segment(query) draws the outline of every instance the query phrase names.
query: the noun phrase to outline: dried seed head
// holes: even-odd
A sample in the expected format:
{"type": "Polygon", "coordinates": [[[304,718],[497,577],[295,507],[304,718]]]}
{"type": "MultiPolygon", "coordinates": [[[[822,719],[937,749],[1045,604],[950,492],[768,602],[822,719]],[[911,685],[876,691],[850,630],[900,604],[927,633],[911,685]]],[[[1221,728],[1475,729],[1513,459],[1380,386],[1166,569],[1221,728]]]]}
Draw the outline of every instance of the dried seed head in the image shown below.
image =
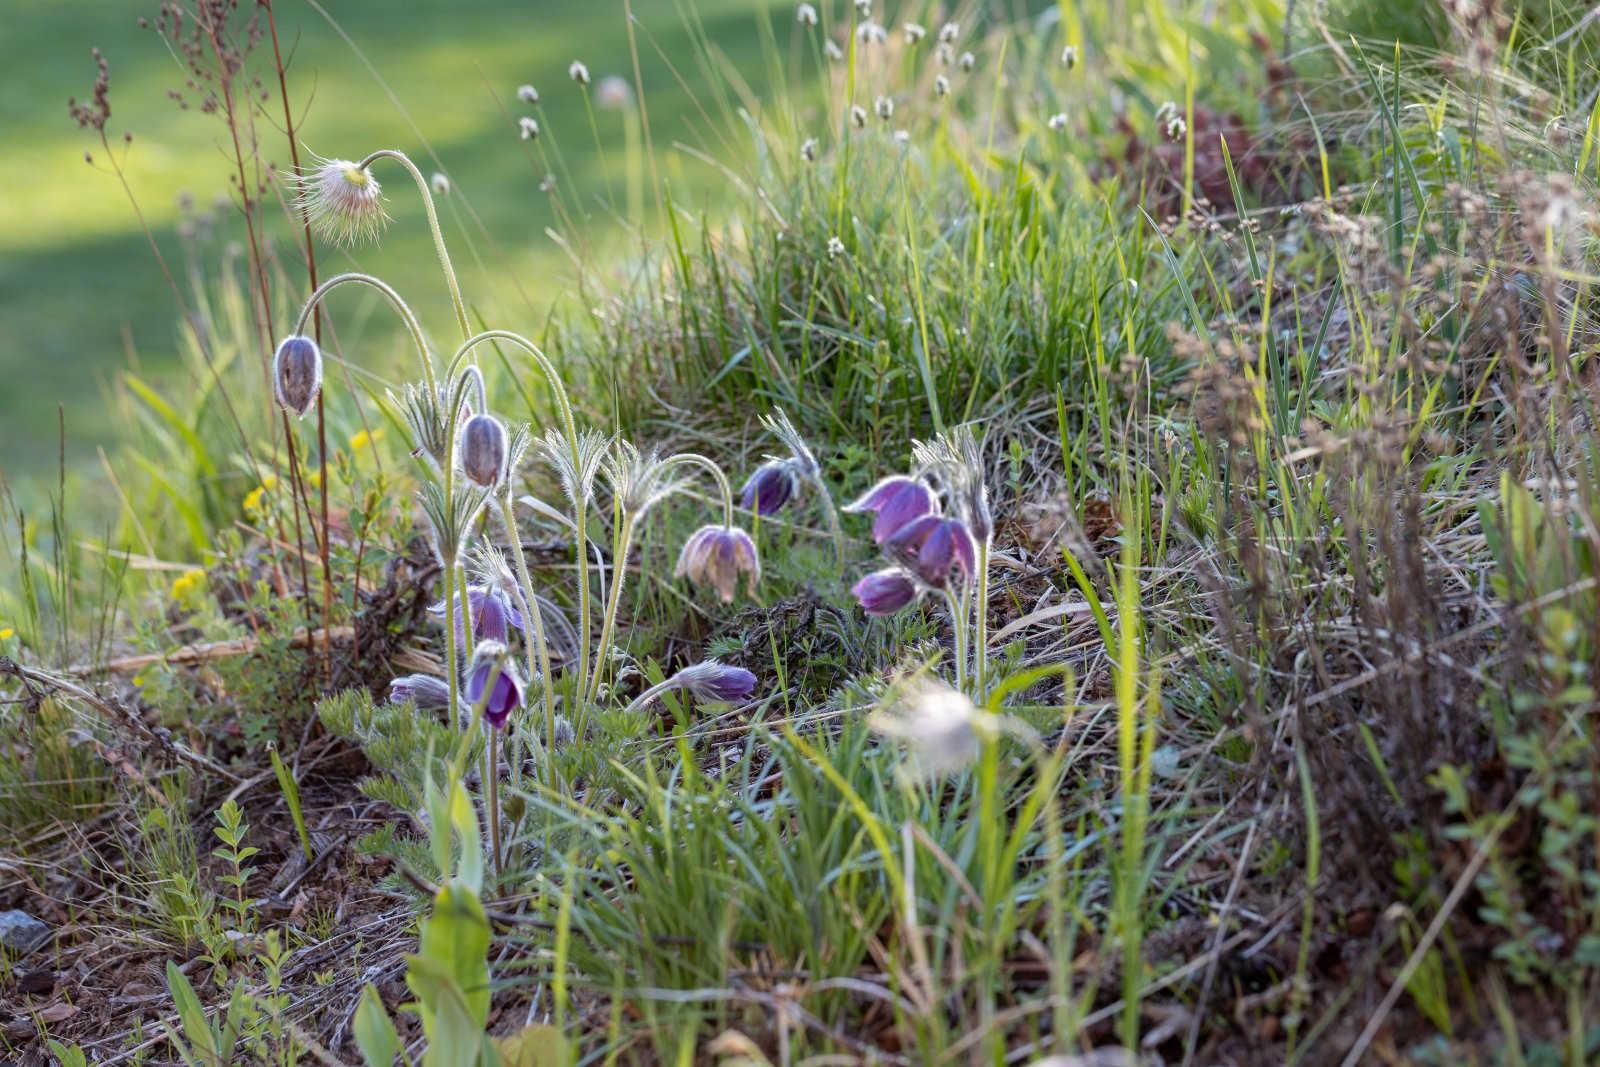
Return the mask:
{"type": "Polygon", "coordinates": [[[294,334],[282,341],[275,352],[273,364],[274,396],[281,408],[301,418],[308,412],[318,396],[322,378],[322,358],[319,347],[311,338],[294,334]]]}
{"type": "Polygon", "coordinates": [[[439,196],[448,195],[451,189],[451,184],[447,175],[442,172],[434,172],[430,179],[430,185],[434,194],[439,196]]]}
{"type": "Polygon", "coordinates": [[[517,96],[520,101],[532,105],[537,105],[540,99],[540,95],[536,88],[530,84],[524,84],[517,89],[517,96]]]}
{"type": "Polygon", "coordinates": [[[519,119],[519,132],[522,140],[536,140],[540,133],[539,123],[532,117],[524,116],[519,119]]]}
{"type": "Polygon", "coordinates": [[[480,413],[469,419],[462,429],[459,450],[463,472],[475,483],[486,488],[496,488],[504,482],[507,472],[507,432],[500,420],[489,414],[480,413]]]}
{"type": "Polygon", "coordinates": [[[325,240],[337,245],[348,245],[376,238],[388,220],[382,206],[380,185],[368,169],[346,160],[324,160],[312,171],[301,174],[297,180],[297,203],[317,233],[325,240]]]}
{"type": "Polygon", "coordinates": [[[634,98],[632,86],[626,79],[618,75],[609,75],[601,79],[596,88],[595,101],[597,107],[603,110],[624,110],[632,106],[634,98]]]}
{"type": "Polygon", "coordinates": [[[582,61],[575,60],[569,65],[568,74],[572,81],[582,86],[587,86],[590,82],[590,74],[586,65],[582,61]]]}
{"type": "Polygon", "coordinates": [[[814,27],[818,25],[819,19],[817,10],[811,3],[800,3],[796,10],[797,21],[801,26],[814,27]]]}

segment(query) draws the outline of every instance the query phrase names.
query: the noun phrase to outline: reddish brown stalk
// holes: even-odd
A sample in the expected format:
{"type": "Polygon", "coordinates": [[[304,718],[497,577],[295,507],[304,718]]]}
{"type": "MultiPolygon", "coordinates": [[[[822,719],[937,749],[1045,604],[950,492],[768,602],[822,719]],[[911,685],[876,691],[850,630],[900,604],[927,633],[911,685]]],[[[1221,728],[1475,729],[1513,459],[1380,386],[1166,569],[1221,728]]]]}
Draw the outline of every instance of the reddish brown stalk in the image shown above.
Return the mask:
{"type": "MultiPolygon", "coordinates": [[[[333,584],[330,559],[330,537],[327,461],[327,444],[324,396],[320,390],[317,396],[317,429],[319,453],[319,480],[321,535],[319,539],[319,551],[323,582],[322,627],[324,635],[324,665],[329,686],[333,684],[332,640],[325,635],[331,634],[332,594],[333,584]]],[[[266,14],[285,121],[285,132],[294,172],[300,174],[300,161],[292,111],[287,91],[286,76],[271,0],[258,0],[266,14]]],[[[310,288],[314,293],[319,283],[309,213],[302,210],[304,241],[310,288]]],[[[322,335],[322,311],[319,305],[313,313],[313,338],[320,347],[322,335]]]]}

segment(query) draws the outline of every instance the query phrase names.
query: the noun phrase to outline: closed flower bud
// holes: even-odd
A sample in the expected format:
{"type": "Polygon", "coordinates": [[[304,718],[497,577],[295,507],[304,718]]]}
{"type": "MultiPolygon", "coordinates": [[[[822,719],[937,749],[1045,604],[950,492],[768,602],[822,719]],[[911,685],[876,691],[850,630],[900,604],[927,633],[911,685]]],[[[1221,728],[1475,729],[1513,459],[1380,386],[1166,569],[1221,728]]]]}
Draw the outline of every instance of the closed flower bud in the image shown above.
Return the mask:
{"type": "MultiPolygon", "coordinates": [[[[474,641],[507,641],[511,627],[526,633],[528,628],[523,614],[510,594],[500,589],[476,585],[468,587],[467,611],[462,611],[458,595],[455,616],[457,645],[465,645],[466,625],[470,620],[474,641]]],[[[445,602],[441,600],[428,607],[429,615],[442,620],[445,614],[445,602]]]]}
{"type": "Polygon", "coordinates": [[[895,614],[916,600],[919,592],[915,582],[903,571],[898,568],[887,568],[864,576],[851,589],[867,616],[883,617],[895,614]]]}
{"type": "Polygon", "coordinates": [[[389,703],[413,702],[419,710],[429,710],[448,706],[450,696],[449,687],[443,680],[428,674],[412,674],[392,679],[389,689],[389,703]]]}
{"type": "Polygon", "coordinates": [[[442,172],[434,172],[431,177],[430,181],[431,189],[435,195],[446,195],[450,192],[451,184],[447,175],[442,172]]]}
{"type": "Polygon", "coordinates": [[[468,420],[462,430],[459,445],[462,470],[471,481],[486,488],[498,487],[506,477],[507,435],[504,425],[492,415],[478,413],[468,420]]]}
{"type": "Polygon", "coordinates": [[[858,105],[850,107],[850,118],[853,125],[858,129],[866,128],[867,120],[867,111],[858,105]]]}
{"type": "Polygon", "coordinates": [[[759,558],[753,541],[748,534],[738,528],[715,525],[707,525],[694,532],[685,542],[675,569],[675,576],[686,577],[695,585],[711,584],[725,603],[733,601],[740,574],[747,575],[747,590],[753,593],[760,576],[759,558]]]}
{"type": "Polygon", "coordinates": [[[756,678],[750,671],[713,660],[706,660],[683,669],[670,679],[673,686],[691,693],[696,699],[705,702],[732,703],[746,700],[754,689],[756,678]]]}
{"type": "Polygon", "coordinates": [[[906,476],[894,476],[880,481],[854,502],[844,507],[847,512],[865,512],[874,514],[872,534],[874,540],[881,544],[909,523],[924,516],[937,513],[939,506],[932,490],[924,481],[906,476]]]}
{"type": "Polygon", "coordinates": [[[944,588],[955,574],[963,581],[970,580],[975,571],[976,544],[966,526],[958,520],[934,515],[927,515],[904,526],[885,542],[884,547],[888,555],[926,585],[936,588],[944,588]]]}
{"type": "Polygon", "coordinates": [[[322,356],[316,342],[306,336],[294,335],[281,342],[275,353],[273,364],[274,396],[280,406],[297,417],[302,417],[308,412],[318,396],[322,378],[322,356]]]}
{"type": "Polygon", "coordinates": [[[762,464],[747,480],[741,491],[741,506],[762,516],[775,514],[799,493],[800,480],[791,461],[775,459],[762,464]]]}

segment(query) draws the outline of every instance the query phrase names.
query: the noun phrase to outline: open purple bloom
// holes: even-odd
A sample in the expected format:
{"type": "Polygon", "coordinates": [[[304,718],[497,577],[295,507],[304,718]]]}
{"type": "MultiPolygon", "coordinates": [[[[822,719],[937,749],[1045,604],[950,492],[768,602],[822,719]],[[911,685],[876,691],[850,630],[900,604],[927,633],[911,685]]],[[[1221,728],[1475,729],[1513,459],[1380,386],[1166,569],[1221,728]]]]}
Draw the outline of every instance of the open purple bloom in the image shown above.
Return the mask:
{"type": "Polygon", "coordinates": [[[426,710],[446,707],[449,703],[450,695],[449,687],[443,680],[429,674],[411,674],[395,678],[389,685],[389,702],[394,703],[414,702],[418,709],[426,710]]]}
{"type": "Polygon", "coordinates": [[[870,512],[874,514],[872,536],[880,545],[913,520],[938,513],[938,502],[931,488],[922,480],[902,475],[883,479],[843,510],[854,512],[870,512]]]}
{"type": "Polygon", "coordinates": [[[746,700],[754,689],[756,678],[750,671],[713,660],[707,660],[682,669],[670,679],[671,686],[689,691],[698,701],[734,703],[746,700]]]}
{"type": "Polygon", "coordinates": [[[913,602],[918,597],[918,589],[913,579],[896,566],[865,575],[853,586],[852,591],[866,614],[875,617],[883,617],[895,614],[913,602]]]}
{"type": "MultiPolygon", "coordinates": [[[[474,641],[486,640],[502,642],[507,641],[510,627],[527,632],[526,620],[511,594],[501,589],[482,586],[469,586],[467,600],[471,612],[461,612],[458,596],[456,618],[456,637],[458,644],[465,644],[465,619],[470,613],[474,641]]],[[[428,608],[430,615],[443,619],[445,613],[445,603],[441,600],[428,608]]]]}
{"type": "Polygon", "coordinates": [[[791,460],[772,459],[759,466],[746,481],[741,491],[741,503],[743,507],[761,515],[775,514],[799,493],[800,481],[791,460]]]}
{"type": "Polygon", "coordinates": [[[709,584],[714,585],[724,603],[733,601],[740,573],[747,574],[747,588],[753,594],[760,575],[760,566],[755,545],[749,534],[735,527],[708,524],[694,532],[685,542],[675,569],[676,576],[687,577],[696,585],[709,584]]]}
{"type": "Polygon", "coordinates": [[[927,514],[903,526],[886,541],[884,547],[889,556],[928,586],[942,588],[948,583],[953,569],[959,568],[962,580],[969,580],[975,571],[976,544],[966,526],[958,520],[927,514]]]}
{"type": "Polygon", "coordinates": [[[505,661],[505,647],[494,642],[485,642],[479,649],[469,670],[463,692],[465,700],[474,707],[482,700],[484,719],[493,728],[503,730],[512,711],[522,704],[522,685],[510,664],[505,661]]]}

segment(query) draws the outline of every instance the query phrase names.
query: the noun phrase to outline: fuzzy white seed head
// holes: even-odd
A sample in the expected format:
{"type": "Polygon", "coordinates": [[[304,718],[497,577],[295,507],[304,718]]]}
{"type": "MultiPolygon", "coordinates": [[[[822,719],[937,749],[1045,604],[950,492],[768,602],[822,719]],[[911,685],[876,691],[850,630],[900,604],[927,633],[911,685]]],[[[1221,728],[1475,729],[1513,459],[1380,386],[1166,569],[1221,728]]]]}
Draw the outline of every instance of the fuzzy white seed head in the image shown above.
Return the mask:
{"type": "Polygon", "coordinates": [[[536,88],[530,84],[524,84],[517,89],[517,98],[524,103],[532,105],[538,105],[540,96],[536,88]]]}
{"type": "Polygon", "coordinates": [[[919,23],[911,22],[906,22],[903,27],[907,44],[916,44],[925,38],[927,32],[925,27],[919,23]]]}
{"type": "Polygon", "coordinates": [[[817,158],[819,146],[816,138],[807,138],[802,144],[800,148],[802,159],[808,162],[815,162],[817,158]]]}
{"type": "Polygon", "coordinates": [[[950,88],[950,83],[948,78],[945,74],[940,74],[935,77],[933,84],[933,90],[936,97],[943,97],[949,94],[950,88]]]}
{"type": "Polygon", "coordinates": [[[1049,129],[1055,132],[1061,132],[1065,130],[1067,125],[1067,117],[1065,113],[1055,113],[1048,120],[1048,125],[1049,129]]]}
{"type": "Polygon", "coordinates": [[[595,100],[596,106],[603,110],[623,110],[632,106],[634,98],[632,86],[625,78],[617,75],[610,75],[601,79],[596,88],[595,100]]]}
{"type": "Polygon", "coordinates": [[[950,66],[955,60],[954,48],[950,44],[941,42],[936,46],[936,58],[941,66],[950,66]]]}
{"type": "Polygon", "coordinates": [[[432,190],[435,195],[443,196],[449,194],[451,187],[451,183],[447,175],[442,172],[434,172],[430,179],[430,185],[432,190]]]}
{"type": "Polygon", "coordinates": [[[830,38],[824,43],[824,50],[828,59],[833,62],[841,62],[844,58],[844,53],[839,44],[830,38]]]}
{"type": "Polygon", "coordinates": [[[958,23],[952,21],[946,23],[941,27],[938,38],[940,43],[953,44],[959,36],[959,27],[958,23]]]}
{"type": "Polygon", "coordinates": [[[910,144],[910,134],[909,130],[903,129],[896,129],[893,134],[893,138],[896,143],[902,145],[910,144]]]}
{"type": "Polygon", "coordinates": [[[968,51],[961,54],[958,61],[958,65],[963,72],[970,72],[974,69],[976,62],[975,56],[972,52],[968,51]]]}
{"type": "Polygon", "coordinates": [[[858,24],[856,34],[858,41],[866,45],[881,44],[887,41],[887,31],[881,24],[869,19],[858,24]]]}
{"type": "Polygon", "coordinates": [[[916,778],[937,779],[958,773],[977,760],[985,738],[993,734],[994,728],[966,695],[932,680],[918,683],[871,715],[869,722],[875,732],[898,741],[904,746],[908,769],[916,778]]]}
{"type": "Polygon", "coordinates": [[[796,17],[799,24],[806,27],[815,27],[819,20],[817,9],[811,3],[800,3],[796,10],[796,17]]]}
{"type": "Polygon", "coordinates": [[[876,98],[874,105],[874,110],[877,116],[882,120],[886,121],[890,119],[894,112],[894,103],[891,97],[885,96],[880,96],[876,98]]]}
{"type": "Polygon", "coordinates": [[[569,65],[568,72],[570,79],[581,86],[587,86],[590,82],[590,74],[586,65],[582,61],[575,60],[569,65]]]}
{"type": "Polygon", "coordinates": [[[836,236],[830,236],[827,245],[827,253],[830,260],[844,254],[846,250],[842,240],[836,236]]]}
{"type": "Polygon", "coordinates": [[[347,160],[323,160],[314,171],[299,176],[297,201],[317,233],[332,244],[349,245],[374,239],[389,220],[382,207],[381,186],[369,170],[347,160]]]}
{"type": "Polygon", "coordinates": [[[858,105],[853,105],[850,111],[850,118],[852,123],[857,129],[861,129],[865,127],[867,122],[867,113],[865,109],[858,105]]]}
{"type": "Polygon", "coordinates": [[[536,140],[540,134],[540,126],[535,118],[528,116],[524,116],[519,119],[519,132],[522,140],[536,140]]]}
{"type": "Polygon", "coordinates": [[[855,8],[859,17],[866,18],[870,16],[872,12],[872,0],[855,0],[855,8]]]}
{"type": "Polygon", "coordinates": [[[1078,51],[1075,46],[1069,45],[1064,47],[1060,57],[1061,64],[1069,71],[1075,67],[1078,59],[1078,51]]]}

